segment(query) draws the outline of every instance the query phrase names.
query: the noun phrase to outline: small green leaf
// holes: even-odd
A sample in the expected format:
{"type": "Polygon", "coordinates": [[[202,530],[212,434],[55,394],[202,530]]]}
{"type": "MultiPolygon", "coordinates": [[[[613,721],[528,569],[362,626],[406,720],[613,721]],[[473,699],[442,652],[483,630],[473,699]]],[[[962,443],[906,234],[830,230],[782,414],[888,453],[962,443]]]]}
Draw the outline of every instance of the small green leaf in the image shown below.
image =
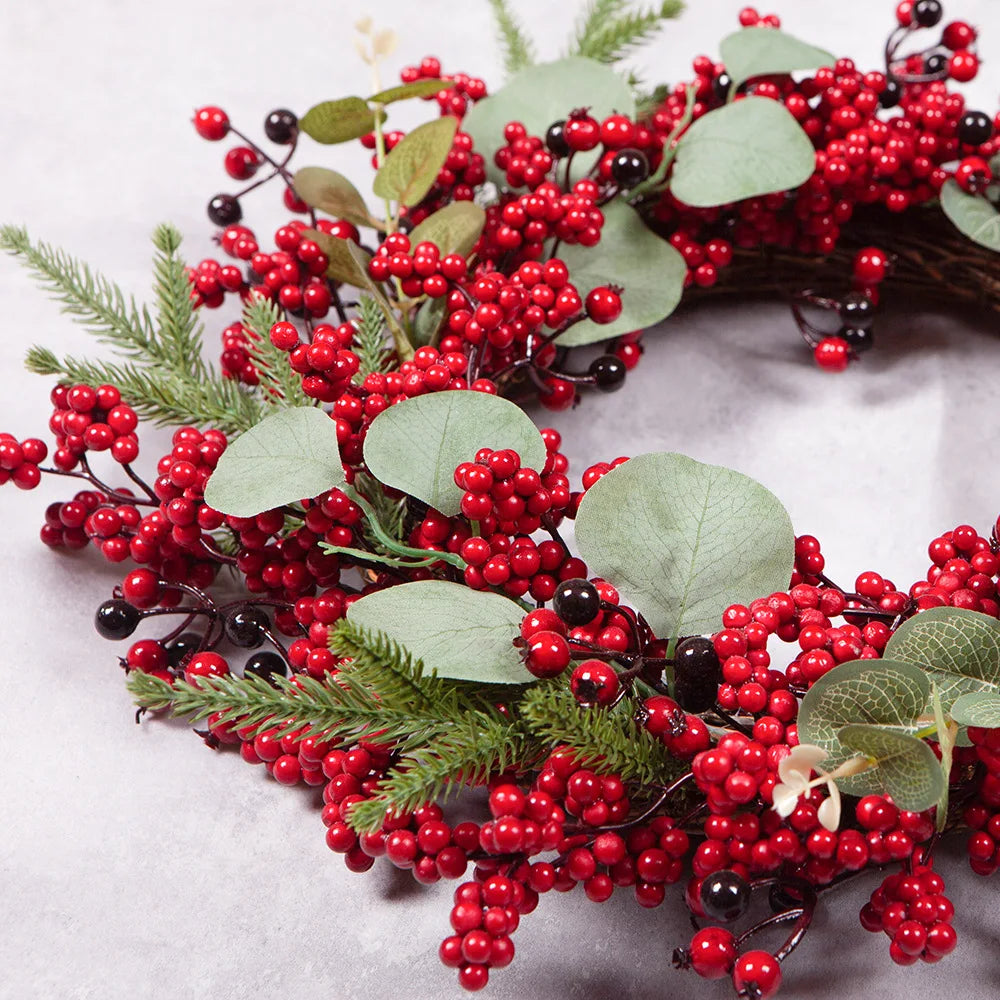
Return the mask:
{"type": "Polygon", "coordinates": [[[513,641],[517,636],[525,612],[518,604],[497,594],[474,591],[462,585],[443,581],[416,581],[374,592],[353,603],[348,610],[348,621],[365,628],[379,629],[440,677],[497,684],[526,684],[535,680],[523,664],[513,641]]]}
{"type": "Polygon", "coordinates": [[[797,70],[805,70],[834,65],[836,58],[831,53],[803,42],[796,38],[777,29],[750,27],[738,31],[725,37],[720,44],[720,53],[727,72],[735,87],[752,77],[787,74],[797,70]]]}
{"type": "Polygon", "coordinates": [[[923,669],[930,680],[937,685],[945,712],[952,713],[953,704],[963,695],[977,693],[1000,695],[1000,622],[982,613],[953,608],[934,608],[920,613],[903,623],[891,637],[884,652],[886,658],[915,664],[923,669]]]}
{"type": "Polygon", "coordinates": [[[407,99],[431,97],[444,90],[454,89],[455,85],[454,81],[431,79],[423,79],[392,87],[381,91],[368,98],[368,103],[384,105],[407,99]]]}
{"type": "Polygon", "coordinates": [[[304,167],[294,175],[293,184],[296,193],[309,205],[334,217],[348,221],[355,225],[376,227],[380,225],[369,212],[363,198],[348,178],[335,171],[320,167],[304,167]]]}
{"type": "Polygon", "coordinates": [[[678,143],[670,187],[671,193],[680,201],[693,207],[714,207],[765,194],[793,189],[805,182],[815,169],[815,152],[811,141],[784,105],[772,99],[751,96],[711,111],[693,123],[678,143]]]}
{"type": "MultiPolygon", "coordinates": [[[[483,155],[488,178],[500,186],[506,186],[505,172],[494,165],[494,155],[504,144],[503,127],[512,120],[523,123],[531,135],[543,136],[554,121],[565,119],[573,109],[586,106],[598,121],[615,111],[631,116],[635,107],[633,94],[623,76],[611,68],[591,59],[575,56],[554,62],[529,67],[518,73],[499,91],[471,107],[463,120],[463,131],[472,136],[476,151],[483,155]]],[[[578,154],[573,161],[586,170],[597,160],[597,154],[578,154]]]]}
{"type": "MultiPolygon", "coordinates": [[[[299,120],[299,128],[315,140],[323,144],[336,144],[356,139],[372,131],[375,127],[376,117],[375,113],[362,98],[354,96],[336,100],[323,102],[314,106],[299,120]]],[[[380,111],[379,121],[384,121],[385,113],[380,111]]]]}
{"type": "Polygon", "coordinates": [[[972,241],[993,251],[1000,252],[1000,213],[987,198],[964,192],[954,180],[950,179],[944,185],[940,194],[941,205],[945,214],[956,227],[972,241]]]}
{"type": "Polygon", "coordinates": [[[450,151],[458,125],[457,119],[447,116],[423,124],[405,136],[389,153],[373,181],[373,192],[381,198],[394,200],[404,206],[411,206],[420,202],[432,187],[450,151]]]}
{"type": "Polygon", "coordinates": [[[223,513],[240,517],[249,517],[302,499],[314,497],[346,482],[338,446],[336,422],[320,409],[313,407],[293,407],[274,412],[237,438],[224,452],[206,485],[205,500],[213,508],[223,513]]]}
{"type": "Polygon", "coordinates": [[[413,324],[413,333],[412,340],[415,347],[424,346],[434,343],[447,310],[445,297],[429,298],[421,304],[416,313],[413,324]]]}
{"type": "Polygon", "coordinates": [[[321,247],[329,262],[325,273],[328,278],[360,288],[367,288],[372,284],[367,269],[368,254],[356,247],[363,258],[363,264],[351,250],[353,241],[321,232],[317,230],[307,229],[303,234],[321,247]]]}
{"type": "Polygon", "coordinates": [[[977,692],[963,695],[956,700],[951,707],[951,716],[955,722],[961,725],[982,728],[1000,728],[1000,693],[977,692]]]}
{"type": "Polygon", "coordinates": [[[454,471],[461,462],[472,461],[480,448],[515,449],[521,457],[522,465],[537,469],[544,465],[546,453],[544,442],[537,428],[519,407],[503,398],[473,391],[446,391],[411,398],[388,408],[376,417],[369,428],[364,441],[364,458],[370,472],[382,482],[419,499],[448,516],[458,514],[463,491],[454,484],[454,471]]]}
{"type": "MultiPolygon", "coordinates": [[[[843,727],[856,723],[865,723],[909,735],[918,730],[917,717],[924,711],[930,692],[930,684],[922,671],[910,664],[883,660],[855,660],[838,665],[817,680],[803,698],[797,719],[800,742],[821,746],[829,755],[823,764],[824,770],[831,771],[855,754],[853,750],[842,745],[837,735],[843,727]]],[[[865,794],[866,774],[838,779],[838,786],[850,794],[865,794]]]]}
{"type": "Polygon", "coordinates": [[[776,497],[756,481],[730,469],[706,465],[675,453],[637,455],[605,475],[583,496],[576,521],[575,534],[580,552],[591,572],[608,580],[645,616],[656,635],[666,638],[717,631],[722,612],[731,603],[746,603],[787,587],[794,561],[794,535],[789,517],[776,497]]]}
{"type": "Polygon", "coordinates": [[[463,258],[468,257],[482,232],[486,219],[484,210],[474,203],[467,201],[457,201],[449,204],[430,215],[413,229],[409,235],[411,246],[415,247],[419,242],[426,241],[434,243],[440,251],[442,257],[454,253],[460,254],[463,258]]]}
{"type": "MultiPolygon", "coordinates": [[[[844,745],[876,762],[876,767],[855,776],[851,781],[864,784],[866,794],[889,794],[900,809],[918,812],[937,805],[946,787],[945,779],[938,759],[929,745],[916,737],[877,726],[861,724],[844,726],[837,735],[844,745]]],[[[843,788],[845,783],[837,782],[843,788]]]]}
{"type": "Polygon", "coordinates": [[[619,200],[604,206],[605,222],[601,232],[600,251],[578,245],[567,245],[558,252],[570,270],[574,283],[583,298],[598,285],[617,284],[623,287],[621,316],[614,323],[602,325],[586,319],[574,325],[558,339],[559,346],[578,346],[600,341],[655,324],[671,314],[681,299],[687,269],[682,256],[675,248],[652,232],[633,208],[619,200]]]}

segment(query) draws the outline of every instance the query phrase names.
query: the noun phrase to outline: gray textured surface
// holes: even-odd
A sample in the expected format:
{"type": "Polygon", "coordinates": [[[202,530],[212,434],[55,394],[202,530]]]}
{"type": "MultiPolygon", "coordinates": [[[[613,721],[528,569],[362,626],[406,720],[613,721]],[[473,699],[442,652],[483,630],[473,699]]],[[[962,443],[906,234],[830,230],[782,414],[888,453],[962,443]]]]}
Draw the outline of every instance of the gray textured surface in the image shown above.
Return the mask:
{"type": "MultiPolygon", "coordinates": [[[[354,877],[328,852],[310,794],[283,789],[230,754],[216,757],[174,724],[134,725],[112,647],[95,637],[90,616],[118,575],[89,558],[54,556],[36,541],[44,503],[67,495],[57,484],[29,495],[3,490],[4,552],[0,565],[4,634],[0,689],[0,817],[0,999],[123,1000],[127,998],[425,998],[462,995],[434,952],[447,930],[448,888],[426,891],[386,872],[354,877]]],[[[218,101],[249,129],[274,105],[296,108],[366,87],[346,36],[354,18],[368,11],[404,36],[393,68],[429,52],[495,82],[500,76],[485,4],[329,3],[145,3],[107,0],[76,6],[40,0],[0,5],[0,47],[6,76],[0,130],[4,141],[0,219],[27,223],[35,236],[59,243],[140,292],[147,287],[148,233],[156,220],[172,219],[189,235],[191,259],[210,251],[202,204],[227,182],[220,164],[222,149],[197,141],[187,121],[191,107],[218,101]]],[[[662,447],[731,466],[760,479],[784,500],[798,530],[822,533],[832,573],[844,579],[872,567],[908,583],[926,568],[924,548],[931,535],[966,520],[985,530],[1000,508],[995,427],[1000,341],[978,321],[913,314],[897,315],[871,359],[843,377],[827,377],[808,363],[781,308],[765,304],[684,312],[659,336],[623,394],[556,419],[578,475],[585,460],[662,447]]],[[[640,911],[626,898],[596,908],[578,896],[547,898],[516,934],[517,960],[488,987],[495,998],[650,1000],[668,996],[727,997],[730,989],[669,971],[669,952],[687,936],[678,887],[660,912],[640,911]]],[[[959,852],[941,864],[959,909],[960,951],[939,966],[896,969],[888,960],[886,940],[863,933],[855,917],[866,887],[847,888],[787,967],[782,995],[792,1000],[959,992],[976,999],[1000,994],[995,887],[969,875],[959,852]]],[[[26,436],[45,427],[45,386],[19,368],[24,348],[35,340],[77,354],[95,349],[7,260],[0,265],[4,326],[0,347],[0,428],[26,436]]],[[[783,4],[789,31],[874,65],[893,4],[797,0],[783,4]]],[[[676,78],[734,24],[738,0],[704,0],[636,61],[650,78],[676,78]]],[[[997,106],[1000,17],[996,0],[955,0],[952,12],[987,28],[986,69],[975,90],[980,105],[997,106]]],[[[518,1],[552,55],[571,20],[558,0],[518,1]]],[[[303,149],[301,162],[327,162],[360,177],[361,154],[303,149]]],[[[258,219],[266,195],[247,212],[258,219]]]]}

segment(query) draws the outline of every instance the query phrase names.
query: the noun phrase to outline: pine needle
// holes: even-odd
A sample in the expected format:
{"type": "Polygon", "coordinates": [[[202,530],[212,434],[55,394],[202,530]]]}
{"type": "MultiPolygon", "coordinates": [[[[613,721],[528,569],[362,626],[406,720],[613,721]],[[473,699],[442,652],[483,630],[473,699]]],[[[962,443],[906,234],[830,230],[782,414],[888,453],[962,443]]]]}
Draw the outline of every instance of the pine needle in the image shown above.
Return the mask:
{"type": "Polygon", "coordinates": [[[358,307],[357,329],[354,346],[360,362],[360,367],[354,378],[355,384],[361,384],[367,375],[374,373],[385,373],[389,368],[391,350],[387,345],[385,336],[386,326],[384,314],[377,301],[371,295],[362,295],[359,300],[358,307]]]}
{"type": "Polygon", "coordinates": [[[534,46],[516,19],[507,0],[489,0],[494,16],[499,34],[499,41],[503,52],[505,72],[509,77],[529,66],[534,65],[536,58],[534,46]]]}
{"type": "MultiPolygon", "coordinates": [[[[607,63],[613,63],[621,59],[634,48],[650,40],[655,33],[663,27],[662,22],[678,15],[683,8],[682,0],[662,0],[657,7],[625,13],[598,21],[596,17],[588,20],[589,30],[578,40],[576,54],[607,63]]],[[[594,0],[595,13],[597,7],[619,8],[623,6],[615,0],[594,0]]]]}

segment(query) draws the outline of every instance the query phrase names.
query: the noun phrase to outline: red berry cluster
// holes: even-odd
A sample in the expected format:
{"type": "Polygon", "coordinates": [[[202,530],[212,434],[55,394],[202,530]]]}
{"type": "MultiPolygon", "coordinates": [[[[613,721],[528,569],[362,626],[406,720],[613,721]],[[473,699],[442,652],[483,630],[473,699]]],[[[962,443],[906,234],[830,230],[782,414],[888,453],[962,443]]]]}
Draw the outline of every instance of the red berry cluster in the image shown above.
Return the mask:
{"type": "Polygon", "coordinates": [[[504,205],[501,211],[502,224],[490,236],[491,241],[502,251],[518,250],[525,259],[536,260],[542,258],[545,242],[553,237],[566,244],[578,244],[591,247],[599,243],[604,217],[597,205],[599,190],[592,180],[581,180],[574,184],[572,193],[566,195],[558,185],[548,182],[538,185],[534,191],[504,205]]]}
{"type": "Polygon", "coordinates": [[[303,391],[307,396],[329,403],[337,401],[344,394],[360,367],[359,357],[350,350],[356,336],[355,326],[351,323],[343,323],[336,327],[325,323],[313,326],[309,343],[301,342],[298,328],[292,322],[280,321],[270,328],[269,337],[273,346],[288,353],[288,366],[300,376],[303,391]]]}
{"type": "Polygon", "coordinates": [[[34,488],[39,484],[41,477],[39,466],[48,455],[48,448],[42,440],[35,438],[25,439],[19,442],[14,435],[4,432],[0,436],[0,486],[11,481],[20,489],[29,490],[34,488]]]}
{"type": "Polygon", "coordinates": [[[1000,866],[1000,729],[985,729],[978,727],[968,727],[968,735],[974,747],[974,760],[984,773],[975,797],[966,808],[963,819],[971,829],[967,845],[970,866],[978,874],[985,876],[993,874],[1000,866]]]}
{"type": "Polygon", "coordinates": [[[452,87],[443,89],[436,94],[425,99],[437,101],[442,116],[450,115],[461,120],[471,105],[488,96],[485,82],[481,78],[469,76],[465,73],[443,74],[439,58],[427,55],[418,65],[404,67],[400,72],[400,78],[403,83],[414,83],[421,80],[439,80],[452,83],[452,87]]]}
{"type": "Polygon", "coordinates": [[[87,452],[108,452],[113,460],[125,466],[136,459],[139,449],[135,430],[139,421],[132,407],[122,402],[119,390],[112,385],[101,385],[96,388],[83,384],[71,386],[60,385],[52,390],[51,399],[54,409],[49,421],[49,428],[55,436],[56,449],[53,453],[53,463],[57,469],[67,473],[77,467],[87,452]]]}

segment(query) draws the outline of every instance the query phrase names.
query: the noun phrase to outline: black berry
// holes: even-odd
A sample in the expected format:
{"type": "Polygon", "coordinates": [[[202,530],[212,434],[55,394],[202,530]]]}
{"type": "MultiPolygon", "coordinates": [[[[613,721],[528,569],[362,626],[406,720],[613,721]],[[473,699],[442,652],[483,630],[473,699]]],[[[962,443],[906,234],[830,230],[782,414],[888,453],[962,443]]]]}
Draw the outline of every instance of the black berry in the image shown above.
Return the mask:
{"type": "Polygon", "coordinates": [[[948,60],[946,56],[940,53],[933,53],[924,59],[924,72],[928,75],[937,75],[942,74],[947,71],[948,60]]]}
{"type": "Polygon", "coordinates": [[[261,645],[265,639],[265,632],[269,625],[267,617],[260,611],[254,608],[243,608],[230,614],[225,623],[226,636],[233,644],[243,648],[255,648],[261,645]]]}
{"type": "Polygon", "coordinates": [[[844,326],[855,329],[866,329],[871,326],[874,319],[875,309],[873,301],[866,295],[862,293],[850,293],[842,301],[838,310],[840,319],[844,326]]]}
{"type": "Polygon", "coordinates": [[[627,148],[619,151],[612,160],[610,166],[611,175],[620,188],[627,189],[634,187],[647,178],[649,171],[649,165],[645,154],[639,150],[631,148],[627,148]]]}
{"type": "Polygon", "coordinates": [[[275,676],[285,676],[287,672],[287,663],[278,653],[267,651],[254,654],[244,665],[244,675],[249,674],[256,675],[272,684],[275,676]]]}
{"type": "Polygon", "coordinates": [[[570,149],[565,134],[565,120],[561,120],[553,123],[546,132],[545,143],[550,152],[559,157],[563,157],[569,155],[570,149]]]}
{"type": "Polygon", "coordinates": [[[706,877],[702,883],[700,897],[703,910],[709,918],[727,922],[737,919],[745,912],[750,902],[751,892],[749,884],[736,872],[729,870],[721,870],[706,877]]]}
{"type": "Polygon", "coordinates": [[[979,111],[968,111],[961,117],[958,127],[958,138],[961,143],[973,146],[978,146],[989,141],[993,134],[993,123],[987,114],[979,111]]]}
{"type": "Polygon", "coordinates": [[[595,359],[589,366],[589,374],[595,378],[595,386],[603,392],[612,392],[618,390],[624,384],[627,369],[623,361],[614,355],[602,355],[595,359]]]}
{"type": "Polygon", "coordinates": [[[202,637],[196,633],[184,632],[175,639],[167,647],[168,663],[175,668],[183,665],[187,659],[197,651],[202,646],[202,637]]]}
{"type": "Polygon", "coordinates": [[[716,97],[721,101],[727,101],[732,84],[732,80],[728,73],[723,73],[714,79],[712,86],[716,97]]]}
{"type": "Polygon", "coordinates": [[[557,587],[553,599],[554,610],[565,623],[571,627],[582,626],[593,620],[600,610],[601,599],[595,585],[584,579],[577,578],[564,581],[557,587]]]}
{"type": "Polygon", "coordinates": [[[942,5],[939,0],[918,0],[913,8],[913,17],[916,24],[922,27],[932,27],[940,22],[943,12],[942,5]]]}
{"type": "Polygon", "coordinates": [[[265,120],[264,131],[270,141],[279,144],[289,144],[294,139],[298,123],[297,115],[286,109],[275,109],[268,114],[265,120]]]}
{"type": "Polygon", "coordinates": [[[853,328],[845,327],[837,334],[844,339],[853,351],[861,353],[871,348],[874,344],[873,334],[871,328],[853,328]]]}
{"type": "Polygon", "coordinates": [[[889,79],[884,89],[879,96],[879,104],[884,109],[889,109],[895,107],[899,104],[902,97],[902,87],[895,79],[889,79]]]}
{"type": "Polygon", "coordinates": [[[210,220],[216,225],[224,227],[238,223],[242,217],[242,212],[239,202],[235,197],[225,194],[218,194],[212,198],[207,207],[207,212],[210,220]]]}
{"type": "Polygon", "coordinates": [[[104,638],[114,640],[122,640],[132,635],[142,618],[141,611],[124,600],[112,599],[101,604],[97,610],[94,621],[96,630],[104,638]]]}
{"type": "Polygon", "coordinates": [[[694,713],[705,712],[715,704],[719,685],[722,679],[720,660],[712,640],[699,636],[683,639],[676,648],[674,658],[674,697],[685,711],[694,713]]]}

